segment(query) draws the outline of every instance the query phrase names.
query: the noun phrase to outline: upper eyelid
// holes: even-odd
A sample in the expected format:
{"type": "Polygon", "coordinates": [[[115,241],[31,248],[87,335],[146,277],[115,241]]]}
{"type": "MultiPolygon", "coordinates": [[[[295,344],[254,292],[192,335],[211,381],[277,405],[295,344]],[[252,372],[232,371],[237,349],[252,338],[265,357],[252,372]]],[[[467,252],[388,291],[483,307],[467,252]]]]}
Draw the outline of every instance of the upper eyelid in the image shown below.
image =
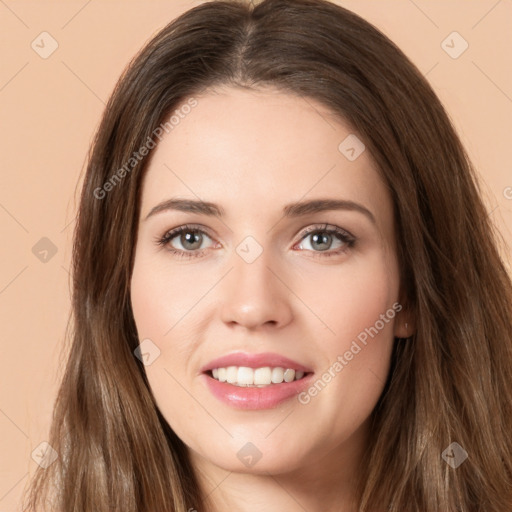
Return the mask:
{"type": "Polygon", "coordinates": [[[344,228],[330,224],[326,223],[320,225],[312,225],[305,228],[300,232],[304,235],[312,234],[311,233],[316,231],[321,232],[323,231],[340,233],[340,232],[345,234],[349,237],[355,239],[355,236],[350,233],[349,231],[344,228]]]}

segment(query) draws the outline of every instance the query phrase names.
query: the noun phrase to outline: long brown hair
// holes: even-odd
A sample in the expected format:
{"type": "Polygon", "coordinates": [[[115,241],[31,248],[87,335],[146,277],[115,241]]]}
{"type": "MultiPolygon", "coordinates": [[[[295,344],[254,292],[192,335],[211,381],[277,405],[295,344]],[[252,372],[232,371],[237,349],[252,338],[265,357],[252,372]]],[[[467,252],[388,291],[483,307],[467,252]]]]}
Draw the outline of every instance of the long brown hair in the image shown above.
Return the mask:
{"type": "Polygon", "coordinates": [[[40,511],[46,502],[61,512],[106,511],[141,512],[185,511],[202,506],[200,491],[184,445],[170,428],[156,406],[141,362],[133,354],[139,343],[131,308],[129,287],[137,235],[141,184],[151,153],[127,168],[126,164],[180,104],[220,84],[255,89],[266,86],[319,101],[356,130],[377,163],[394,202],[400,267],[405,302],[415,319],[415,335],[409,340],[396,340],[388,383],[372,415],[373,431],[359,491],[359,511],[422,512],[504,512],[512,509],[512,284],[497,250],[496,236],[481,198],[474,170],[440,101],[419,71],[385,35],[352,12],[324,0],[264,0],[254,5],[247,1],[211,1],[191,9],[161,30],[138,54],[123,73],[109,101],[90,151],[75,233],[73,253],[73,324],[70,354],[56,403],[49,441],[60,457],[46,469],[39,468],[27,493],[29,508],[40,511]],[[455,469],[442,456],[455,441],[468,453],[468,458],[455,469]]]}

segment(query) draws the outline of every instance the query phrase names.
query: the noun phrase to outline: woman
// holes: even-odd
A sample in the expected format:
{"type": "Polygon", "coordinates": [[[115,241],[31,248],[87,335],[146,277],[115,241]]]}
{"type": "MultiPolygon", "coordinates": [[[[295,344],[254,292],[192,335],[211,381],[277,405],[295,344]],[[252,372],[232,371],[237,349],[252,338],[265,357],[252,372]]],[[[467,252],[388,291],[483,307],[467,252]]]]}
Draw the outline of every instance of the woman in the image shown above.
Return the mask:
{"type": "Polygon", "coordinates": [[[47,501],[58,511],[258,511],[263,510],[369,512],[501,512],[512,509],[512,391],[512,285],[496,249],[492,228],[477,188],[474,170],[438,98],[412,63],[383,34],[351,12],[323,0],[265,0],[260,3],[215,1],[195,7],[167,26],[134,58],[112,94],[92,148],[81,200],[74,245],[73,344],[58,397],[49,443],[60,457],[34,478],[27,505],[36,511],[47,501]]]}

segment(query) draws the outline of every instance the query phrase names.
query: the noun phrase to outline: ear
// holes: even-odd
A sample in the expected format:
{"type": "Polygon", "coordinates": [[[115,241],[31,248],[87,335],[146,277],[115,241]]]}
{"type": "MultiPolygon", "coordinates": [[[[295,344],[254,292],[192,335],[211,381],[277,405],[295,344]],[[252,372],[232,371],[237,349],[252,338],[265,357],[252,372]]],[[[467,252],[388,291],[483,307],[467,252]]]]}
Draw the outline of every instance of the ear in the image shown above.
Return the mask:
{"type": "Polygon", "coordinates": [[[414,334],[416,330],[416,326],[414,320],[410,311],[404,309],[395,317],[394,330],[394,336],[398,338],[410,338],[414,334]]]}
{"type": "Polygon", "coordinates": [[[416,330],[416,323],[414,314],[408,306],[405,298],[401,293],[399,304],[401,307],[397,314],[395,318],[394,329],[394,336],[397,338],[409,338],[415,334],[416,330]]]}

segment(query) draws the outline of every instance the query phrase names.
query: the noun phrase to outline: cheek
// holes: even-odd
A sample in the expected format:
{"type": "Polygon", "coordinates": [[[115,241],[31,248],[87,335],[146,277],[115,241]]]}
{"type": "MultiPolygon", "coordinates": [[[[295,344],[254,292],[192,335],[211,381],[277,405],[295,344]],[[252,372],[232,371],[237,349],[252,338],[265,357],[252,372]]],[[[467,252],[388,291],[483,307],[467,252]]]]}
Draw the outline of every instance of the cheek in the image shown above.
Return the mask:
{"type": "Polygon", "coordinates": [[[370,414],[383,390],[388,373],[394,338],[394,321],[401,308],[397,301],[399,292],[398,268],[394,258],[387,258],[382,253],[365,260],[364,265],[357,262],[340,269],[335,277],[332,271],[328,278],[317,275],[315,280],[317,293],[313,293],[312,282],[304,283],[301,293],[310,297],[311,309],[317,313],[327,327],[315,348],[323,354],[323,364],[315,384],[303,397],[302,403],[309,403],[318,417],[322,417],[333,432],[347,428],[355,428],[370,414]],[[343,404],[343,410],[351,413],[342,415],[338,413],[339,404],[343,404]],[[319,294],[320,286],[323,292],[319,294]]]}
{"type": "Polygon", "coordinates": [[[142,252],[136,255],[131,282],[131,297],[132,309],[140,342],[148,338],[152,343],[147,351],[157,354],[144,369],[152,392],[158,406],[171,426],[185,442],[199,435],[192,426],[197,423],[193,413],[195,404],[186,389],[187,385],[185,377],[188,360],[191,352],[189,327],[187,314],[197,303],[201,288],[196,286],[197,280],[185,279],[190,275],[176,268],[172,270],[142,252]]]}
{"type": "MultiPolygon", "coordinates": [[[[307,299],[307,304],[322,322],[326,330],[323,336],[324,346],[331,355],[342,349],[360,334],[375,324],[398,299],[399,287],[397,265],[393,257],[388,257],[380,252],[375,252],[372,256],[359,261],[355,259],[347,265],[341,265],[336,270],[332,267],[322,269],[313,276],[309,276],[307,280],[302,280],[302,285],[297,291],[298,295],[307,299]]],[[[379,321],[378,328],[388,337],[392,332],[393,320],[395,312],[391,311],[384,326],[379,321]]]]}
{"type": "Polygon", "coordinates": [[[205,276],[191,271],[192,267],[166,264],[166,259],[161,257],[158,258],[147,256],[142,251],[140,255],[136,255],[131,282],[131,300],[133,313],[139,336],[164,340],[166,336],[170,337],[170,330],[180,326],[180,322],[196,307],[202,296],[212,285],[212,276],[205,276]]]}

